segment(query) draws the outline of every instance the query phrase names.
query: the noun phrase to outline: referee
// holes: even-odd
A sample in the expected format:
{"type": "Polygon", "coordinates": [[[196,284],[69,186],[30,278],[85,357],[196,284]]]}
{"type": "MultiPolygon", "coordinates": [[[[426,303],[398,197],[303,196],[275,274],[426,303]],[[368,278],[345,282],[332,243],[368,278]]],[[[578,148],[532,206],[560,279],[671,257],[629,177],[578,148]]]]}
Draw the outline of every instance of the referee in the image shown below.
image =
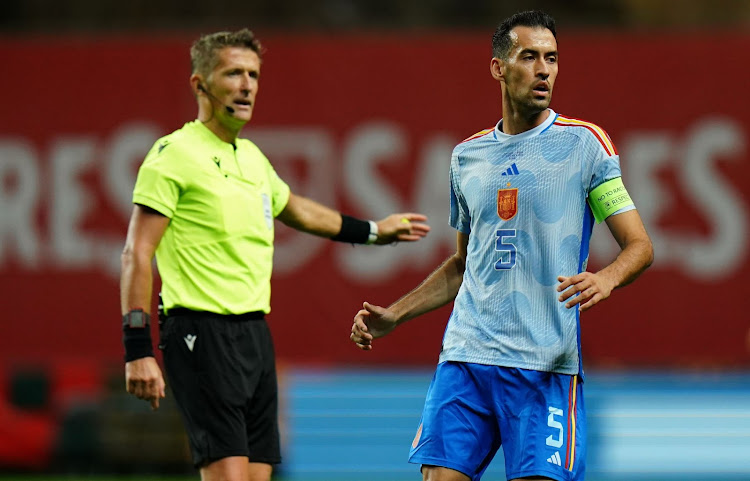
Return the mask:
{"type": "Polygon", "coordinates": [[[297,230],[347,243],[372,244],[417,241],[429,232],[425,216],[413,213],[395,213],[377,222],[355,219],[291,192],[289,187],[276,173],[267,158],[251,141],[236,137],[251,117],[259,85],[261,45],[250,30],[233,31],[204,35],[192,45],[190,85],[198,103],[198,118],[157,141],[140,167],[133,195],[134,206],[122,255],[121,302],[127,391],[157,408],[165,393],[165,380],[154,357],[149,310],[152,299],[152,259],[156,256],[161,279],[165,319],[161,334],[164,365],[189,438],[194,463],[204,481],[268,481],[273,466],[281,461],[277,415],[278,397],[273,344],[264,316],[269,312],[275,218],[297,230]]]}

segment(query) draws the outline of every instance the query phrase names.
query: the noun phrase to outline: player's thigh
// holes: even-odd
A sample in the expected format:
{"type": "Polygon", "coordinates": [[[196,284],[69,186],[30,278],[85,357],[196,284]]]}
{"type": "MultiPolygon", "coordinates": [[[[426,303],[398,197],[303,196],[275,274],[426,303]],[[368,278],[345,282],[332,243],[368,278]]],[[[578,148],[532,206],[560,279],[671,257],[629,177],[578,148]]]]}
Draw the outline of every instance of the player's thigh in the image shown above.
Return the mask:
{"type": "Polygon", "coordinates": [[[409,463],[446,468],[465,474],[470,479],[479,479],[500,446],[500,433],[497,421],[497,414],[491,393],[492,389],[491,384],[486,381],[498,367],[448,361],[438,365],[427,394],[420,424],[409,455],[409,463]]]}
{"type": "Polygon", "coordinates": [[[550,479],[562,481],[582,481],[585,470],[585,414],[581,385],[577,376],[510,368],[503,368],[504,390],[501,397],[504,412],[508,413],[500,419],[500,429],[502,433],[506,472],[510,479],[550,479]]]}
{"type": "Polygon", "coordinates": [[[448,468],[437,466],[424,465],[422,468],[423,481],[470,481],[470,478],[461,472],[448,468]]]}

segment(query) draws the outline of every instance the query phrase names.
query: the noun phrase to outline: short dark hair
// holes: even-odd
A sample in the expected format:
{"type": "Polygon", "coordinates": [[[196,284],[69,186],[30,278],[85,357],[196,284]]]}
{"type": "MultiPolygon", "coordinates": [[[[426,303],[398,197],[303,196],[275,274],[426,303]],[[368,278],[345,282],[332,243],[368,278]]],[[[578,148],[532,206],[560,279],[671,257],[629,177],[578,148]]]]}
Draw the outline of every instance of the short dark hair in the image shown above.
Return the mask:
{"type": "Polygon", "coordinates": [[[262,49],[260,42],[255,36],[251,30],[246,28],[234,32],[224,31],[203,35],[192,44],[190,51],[192,74],[200,73],[207,77],[218,62],[217,50],[227,47],[237,47],[250,49],[256,53],[260,58],[262,49]]]}
{"type": "Polygon", "coordinates": [[[526,11],[517,13],[506,19],[498,26],[494,33],[492,40],[492,52],[494,57],[500,58],[507,60],[512,45],[512,41],[510,35],[511,30],[517,26],[534,27],[549,29],[556,39],[555,19],[543,11],[526,11]]]}

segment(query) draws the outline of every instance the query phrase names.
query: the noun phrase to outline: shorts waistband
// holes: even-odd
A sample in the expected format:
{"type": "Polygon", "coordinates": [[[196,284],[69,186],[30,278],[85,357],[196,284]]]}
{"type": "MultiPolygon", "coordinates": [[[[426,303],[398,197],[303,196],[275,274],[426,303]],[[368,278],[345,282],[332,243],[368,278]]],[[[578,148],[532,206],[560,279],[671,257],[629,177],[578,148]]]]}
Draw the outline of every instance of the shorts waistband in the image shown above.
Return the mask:
{"type": "Polygon", "coordinates": [[[253,321],[264,320],[265,313],[262,311],[255,311],[239,314],[222,314],[206,311],[198,311],[182,307],[173,307],[168,310],[167,317],[180,316],[189,316],[214,317],[224,319],[230,321],[253,321]]]}

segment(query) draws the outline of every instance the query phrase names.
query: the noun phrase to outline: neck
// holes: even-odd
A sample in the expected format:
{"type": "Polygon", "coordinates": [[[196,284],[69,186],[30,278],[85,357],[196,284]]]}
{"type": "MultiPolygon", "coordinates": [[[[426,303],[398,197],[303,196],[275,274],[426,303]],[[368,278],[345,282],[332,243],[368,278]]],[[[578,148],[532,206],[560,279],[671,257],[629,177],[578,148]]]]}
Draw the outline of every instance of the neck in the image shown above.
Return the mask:
{"type": "Polygon", "coordinates": [[[199,110],[198,120],[202,122],[207,128],[223,141],[229,143],[234,144],[238,136],[241,129],[244,124],[238,123],[238,125],[229,125],[219,120],[219,116],[223,115],[224,112],[199,110]]]}
{"type": "Polygon", "coordinates": [[[513,135],[525,132],[534,128],[542,124],[549,117],[549,109],[545,108],[541,110],[530,110],[520,109],[512,103],[513,102],[507,97],[503,99],[503,112],[502,131],[507,134],[513,135]]]}

